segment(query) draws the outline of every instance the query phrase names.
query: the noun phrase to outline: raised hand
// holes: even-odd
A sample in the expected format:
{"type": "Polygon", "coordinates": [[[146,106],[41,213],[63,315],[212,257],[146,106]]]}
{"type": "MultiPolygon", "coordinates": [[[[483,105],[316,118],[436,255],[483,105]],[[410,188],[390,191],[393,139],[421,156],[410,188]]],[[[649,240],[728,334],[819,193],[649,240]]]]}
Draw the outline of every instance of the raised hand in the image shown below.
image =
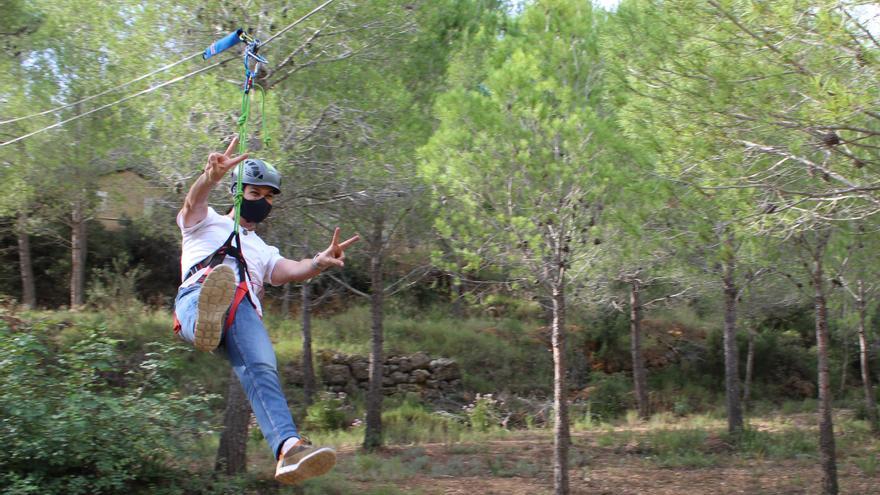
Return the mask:
{"type": "Polygon", "coordinates": [[[208,157],[207,163],[205,167],[205,174],[208,180],[213,183],[219,183],[228,171],[242,161],[248,158],[248,153],[233,157],[233,152],[238,142],[237,135],[231,142],[224,153],[220,153],[212,152],[208,157]]]}
{"type": "Polygon", "coordinates": [[[360,239],[358,234],[342,242],[339,242],[340,227],[336,227],[329,247],[314,258],[314,261],[318,268],[322,270],[333,266],[338,267],[343,267],[344,263],[345,255],[344,251],[351,245],[360,239]]]}

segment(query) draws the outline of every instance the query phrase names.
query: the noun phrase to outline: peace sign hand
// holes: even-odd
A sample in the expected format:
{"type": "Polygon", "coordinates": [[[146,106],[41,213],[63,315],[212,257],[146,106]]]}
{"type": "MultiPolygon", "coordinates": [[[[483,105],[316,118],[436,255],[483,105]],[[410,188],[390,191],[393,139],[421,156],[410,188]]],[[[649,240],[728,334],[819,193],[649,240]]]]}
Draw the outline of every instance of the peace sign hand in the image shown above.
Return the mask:
{"type": "Polygon", "coordinates": [[[339,240],[340,228],[336,227],[329,247],[324,251],[315,256],[314,263],[318,269],[323,270],[330,267],[343,267],[344,263],[345,255],[344,251],[351,245],[360,239],[358,234],[340,243],[339,240]]]}
{"type": "Polygon", "coordinates": [[[210,153],[205,167],[204,172],[208,180],[213,183],[219,183],[227,172],[233,167],[249,157],[247,153],[235,157],[231,156],[238,142],[237,135],[230,143],[224,154],[214,152],[210,153]]]}

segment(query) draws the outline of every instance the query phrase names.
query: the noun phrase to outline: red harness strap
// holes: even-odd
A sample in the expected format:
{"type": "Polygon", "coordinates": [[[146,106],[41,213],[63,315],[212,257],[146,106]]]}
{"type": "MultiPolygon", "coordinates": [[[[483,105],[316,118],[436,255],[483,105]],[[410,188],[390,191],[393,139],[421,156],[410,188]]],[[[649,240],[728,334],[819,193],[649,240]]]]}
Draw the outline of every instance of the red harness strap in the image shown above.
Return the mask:
{"type": "MultiPolygon", "coordinates": [[[[238,233],[233,233],[216,251],[192,267],[187,273],[187,278],[203,268],[208,267],[195,283],[202,283],[209,273],[218,265],[222,263],[224,258],[229,255],[236,259],[239,273],[239,282],[223,328],[224,332],[232,326],[239,305],[245,298],[256,310],[256,305],[251,298],[248,288],[247,278],[248,276],[247,265],[240,247],[241,243],[238,233]],[[233,239],[238,243],[234,247],[232,243],[233,239]]],[[[175,335],[180,333],[182,327],[175,310],[173,321],[175,335]]]]}
{"type": "Polygon", "coordinates": [[[224,331],[230,328],[234,320],[237,309],[240,304],[248,295],[247,281],[241,281],[236,288],[235,296],[229,311],[224,327],[224,331]]]}

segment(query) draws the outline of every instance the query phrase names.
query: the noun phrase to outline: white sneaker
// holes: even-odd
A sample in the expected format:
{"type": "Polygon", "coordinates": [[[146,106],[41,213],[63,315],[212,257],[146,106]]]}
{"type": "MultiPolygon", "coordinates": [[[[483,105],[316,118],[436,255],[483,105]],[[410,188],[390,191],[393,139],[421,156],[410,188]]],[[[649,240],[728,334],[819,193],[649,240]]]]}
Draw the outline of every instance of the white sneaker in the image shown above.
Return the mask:
{"type": "Polygon", "coordinates": [[[195,328],[194,345],[196,349],[207,352],[211,352],[217,348],[221,341],[225,316],[232,302],[236,288],[235,275],[232,268],[222,264],[217,266],[208,274],[203,283],[198,302],[198,313],[195,328]]]}
{"type": "Polygon", "coordinates": [[[302,441],[293,447],[279,459],[276,468],[275,479],[279,482],[285,484],[296,484],[308,479],[320,476],[331,470],[336,462],[336,452],[330,447],[314,447],[302,441]]]}

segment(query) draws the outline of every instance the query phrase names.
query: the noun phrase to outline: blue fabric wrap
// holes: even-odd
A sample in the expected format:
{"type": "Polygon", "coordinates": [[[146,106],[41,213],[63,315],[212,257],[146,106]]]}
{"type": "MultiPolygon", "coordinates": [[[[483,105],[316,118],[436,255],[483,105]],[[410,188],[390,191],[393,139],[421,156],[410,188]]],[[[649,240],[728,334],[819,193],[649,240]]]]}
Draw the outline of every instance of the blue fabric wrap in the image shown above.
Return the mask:
{"type": "Polygon", "coordinates": [[[206,60],[213,56],[226,50],[237,44],[241,41],[240,36],[244,30],[238,29],[223,38],[212,43],[203,53],[203,59],[206,60]]]}

